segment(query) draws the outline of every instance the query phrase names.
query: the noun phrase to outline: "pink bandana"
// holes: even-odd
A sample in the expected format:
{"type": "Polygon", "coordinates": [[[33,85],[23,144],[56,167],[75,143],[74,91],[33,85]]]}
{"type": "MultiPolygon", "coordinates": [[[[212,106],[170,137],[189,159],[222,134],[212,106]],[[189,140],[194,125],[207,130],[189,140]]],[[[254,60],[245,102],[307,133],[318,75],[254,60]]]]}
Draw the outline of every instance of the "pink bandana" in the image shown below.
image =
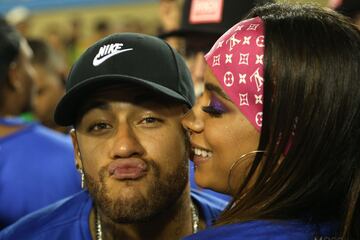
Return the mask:
{"type": "Polygon", "coordinates": [[[264,80],[263,76],[264,36],[264,24],[260,17],[245,20],[240,22],[227,31],[224,35],[220,37],[210,51],[206,54],[205,58],[207,63],[225,91],[231,99],[245,116],[258,131],[261,131],[263,108],[263,84],[264,80]]]}

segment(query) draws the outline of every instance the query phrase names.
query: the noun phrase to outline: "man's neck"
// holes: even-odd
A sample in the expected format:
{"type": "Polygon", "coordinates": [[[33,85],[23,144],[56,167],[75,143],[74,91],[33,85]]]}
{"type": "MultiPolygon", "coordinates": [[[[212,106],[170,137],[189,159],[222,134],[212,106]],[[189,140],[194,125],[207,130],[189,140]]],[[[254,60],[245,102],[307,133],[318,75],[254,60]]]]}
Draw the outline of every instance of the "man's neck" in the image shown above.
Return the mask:
{"type": "MultiPolygon", "coordinates": [[[[180,239],[180,238],[193,233],[193,216],[190,205],[191,200],[187,189],[182,197],[177,202],[160,214],[146,222],[129,224],[120,224],[112,221],[100,212],[99,213],[101,221],[102,237],[103,240],[123,239],[139,240],[150,239],[180,239]]],[[[96,213],[94,208],[93,208],[90,215],[90,226],[92,238],[96,240],[96,226],[95,217],[96,213]]],[[[204,221],[200,220],[200,228],[204,227],[204,221]]]]}
{"type": "MultiPolygon", "coordinates": [[[[6,125],[0,124],[0,137],[5,137],[14,133],[20,130],[25,127],[22,125],[6,125]]],[[[0,118],[8,117],[11,115],[1,114],[0,113],[0,118]]]]}

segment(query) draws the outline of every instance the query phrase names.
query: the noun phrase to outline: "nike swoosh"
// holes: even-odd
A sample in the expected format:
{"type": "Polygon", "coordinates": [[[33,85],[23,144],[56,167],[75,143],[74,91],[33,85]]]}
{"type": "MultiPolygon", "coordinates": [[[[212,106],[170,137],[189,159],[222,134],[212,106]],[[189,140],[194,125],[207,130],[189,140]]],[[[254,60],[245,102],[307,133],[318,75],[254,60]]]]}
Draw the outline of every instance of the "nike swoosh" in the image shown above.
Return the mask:
{"type": "Polygon", "coordinates": [[[125,49],[114,52],[99,59],[98,60],[98,56],[97,54],[93,60],[93,64],[94,66],[98,66],[108,59],[120,53],[128,51],[133,50],[133,48],[128,48],[130,49],[125,49]]]}

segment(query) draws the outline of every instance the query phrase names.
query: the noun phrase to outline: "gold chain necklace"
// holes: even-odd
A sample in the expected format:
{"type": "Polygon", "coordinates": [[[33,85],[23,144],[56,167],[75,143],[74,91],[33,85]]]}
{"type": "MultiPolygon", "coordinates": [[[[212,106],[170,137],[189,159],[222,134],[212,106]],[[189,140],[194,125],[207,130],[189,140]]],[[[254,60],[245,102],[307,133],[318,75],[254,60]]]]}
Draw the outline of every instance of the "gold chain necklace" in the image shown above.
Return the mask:
{"type": "MultiPolygon", "coordinates": [[[[190,206],[192,217],[192,227],[193,233],[194,233],[198,232],[199,228],[199,215],[197,210],[192,201],[190,202],[190,206]]],[[[96,213],[95,217],[96,231],[96,240],[102,240],[102,230],[101,221],[99,213],[99,212],[96,207],[95,209],[96,213]]]]}

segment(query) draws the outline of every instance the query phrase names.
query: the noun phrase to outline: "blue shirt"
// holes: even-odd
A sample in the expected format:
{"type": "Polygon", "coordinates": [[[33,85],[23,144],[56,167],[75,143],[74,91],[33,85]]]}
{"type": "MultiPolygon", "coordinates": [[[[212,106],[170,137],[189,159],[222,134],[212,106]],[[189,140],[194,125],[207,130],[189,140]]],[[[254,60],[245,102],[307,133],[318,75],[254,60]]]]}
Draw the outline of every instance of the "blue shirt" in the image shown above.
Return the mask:
{"type": "MultiPolygon", "coordinates": [[[[25,217],[16,223],[0,232],[0,239],[3,240],[23,239],[32,240],[62,240],[66,239],[77,240],[88,240],[92,239],[89,227],[89,216],[93,203],[87,191],[83,191],[65,199],[60,201],[25,217]]],[[[206,224],[210,225],[212,222],[224,208],[225,202],[210,195],[195,190],[191,190],[191,196],[195,203],[199,208],[199,212],[204,216],[206,224]]]]}
{"type": "Polygon", "coordinates": [[[20,218],[25,215],[73,194],[81,190],[79,175],[76,170],[74,160],[74,154],[70,137],[54,131],[35,123],[26,123],[17,118],[8,119],[3,117],[0,121],[0,125],[11,126],[21,126],[21,129],[11,134],[4,137],[0,137],[0,229],[11,224],[20,218]]]}
{"type": "Polygon", "coordinates": [[[300,221],[281,221],[277,222],[271,221],[256,220],[247,222],[226,225],[218,227],[212,227],[190,236],[184,238],[184,240],[207,240],[211,239],[222,240],[305,240],[336,239],[334,237],[337,226],[335,223],[327,223],[317,224],[307,223],[300,221]]]}

